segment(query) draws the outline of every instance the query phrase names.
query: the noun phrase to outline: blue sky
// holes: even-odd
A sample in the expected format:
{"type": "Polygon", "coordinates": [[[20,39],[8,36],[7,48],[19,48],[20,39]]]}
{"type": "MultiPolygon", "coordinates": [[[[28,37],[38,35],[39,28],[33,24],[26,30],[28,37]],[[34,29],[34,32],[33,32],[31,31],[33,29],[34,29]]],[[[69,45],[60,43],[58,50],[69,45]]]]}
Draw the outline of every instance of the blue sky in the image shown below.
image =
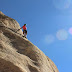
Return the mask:
{"type": "Polygon", "coordinates": [[[1,11],[8,16],[15,19],[20,25],[21,26],[25,23],[27,24],[27,28],[28,32],[27,38],[41,50],[55,63],[59,71],[60,72],[72,72],[72,44],[72,0],[0,0],[0,11],[1,11]]]}

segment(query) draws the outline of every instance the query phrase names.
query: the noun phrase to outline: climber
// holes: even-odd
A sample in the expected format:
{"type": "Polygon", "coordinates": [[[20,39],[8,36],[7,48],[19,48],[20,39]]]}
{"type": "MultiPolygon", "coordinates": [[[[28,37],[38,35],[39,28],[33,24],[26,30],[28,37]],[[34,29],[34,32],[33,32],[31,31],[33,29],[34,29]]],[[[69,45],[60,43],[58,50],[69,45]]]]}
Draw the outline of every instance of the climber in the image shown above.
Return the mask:
{"type": "Polygon", "coordinates": [[[23,28],[23,32],[24,36],[22,36],[26,38],[27,36],[27,28],[25,23],[19,30],[23,28]]]}

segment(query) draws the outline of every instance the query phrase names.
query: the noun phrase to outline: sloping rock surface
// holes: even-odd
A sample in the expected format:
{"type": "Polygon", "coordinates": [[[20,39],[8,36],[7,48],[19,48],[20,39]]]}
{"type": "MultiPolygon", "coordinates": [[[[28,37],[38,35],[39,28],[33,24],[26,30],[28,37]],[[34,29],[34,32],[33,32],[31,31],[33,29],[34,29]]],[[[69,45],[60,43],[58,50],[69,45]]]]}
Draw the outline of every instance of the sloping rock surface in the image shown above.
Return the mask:
{"type": "Polygon", "coordinates": [[[1,12],[0,13],[0,72],[59,72],[57,68],[53,62],[40,50],[28,40],[27,39],[22,37],[22,32],[21,30],[17,32],[17,31],[20,27],[16,20],[13,19],[5,15],[1,12]]]}

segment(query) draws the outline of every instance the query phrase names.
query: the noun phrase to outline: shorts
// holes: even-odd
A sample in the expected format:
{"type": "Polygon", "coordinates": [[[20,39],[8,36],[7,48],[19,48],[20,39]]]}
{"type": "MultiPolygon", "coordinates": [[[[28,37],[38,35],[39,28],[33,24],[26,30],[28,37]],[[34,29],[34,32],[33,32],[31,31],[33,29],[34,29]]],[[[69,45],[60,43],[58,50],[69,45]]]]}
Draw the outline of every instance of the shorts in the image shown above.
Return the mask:
{"type": "Polygon", "coordinates": [[[27,30],[22,30],[24,31],[22,32],[27,34],[27,30]]]}

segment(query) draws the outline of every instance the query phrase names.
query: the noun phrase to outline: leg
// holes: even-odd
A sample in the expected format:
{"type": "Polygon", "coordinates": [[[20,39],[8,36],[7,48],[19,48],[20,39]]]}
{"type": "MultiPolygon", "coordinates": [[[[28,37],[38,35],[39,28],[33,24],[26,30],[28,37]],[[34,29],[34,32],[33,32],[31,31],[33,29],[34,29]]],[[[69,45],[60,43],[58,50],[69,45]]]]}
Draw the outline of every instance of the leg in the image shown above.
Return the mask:
{"type": "Polygon", "coordinates": [[[24,29],[23,31],[23,35],[25,33],[24,29]]]}
{"type": "Polygon", "coordinates": [[[26,29],[24,35],[26,39],[27,36],[27,31],[26,29]]]}
{"type": "Polygon", "coordinates": [[[25,39],[27,36],[27,34],[25,32],[24,35],[25,39]]]}

